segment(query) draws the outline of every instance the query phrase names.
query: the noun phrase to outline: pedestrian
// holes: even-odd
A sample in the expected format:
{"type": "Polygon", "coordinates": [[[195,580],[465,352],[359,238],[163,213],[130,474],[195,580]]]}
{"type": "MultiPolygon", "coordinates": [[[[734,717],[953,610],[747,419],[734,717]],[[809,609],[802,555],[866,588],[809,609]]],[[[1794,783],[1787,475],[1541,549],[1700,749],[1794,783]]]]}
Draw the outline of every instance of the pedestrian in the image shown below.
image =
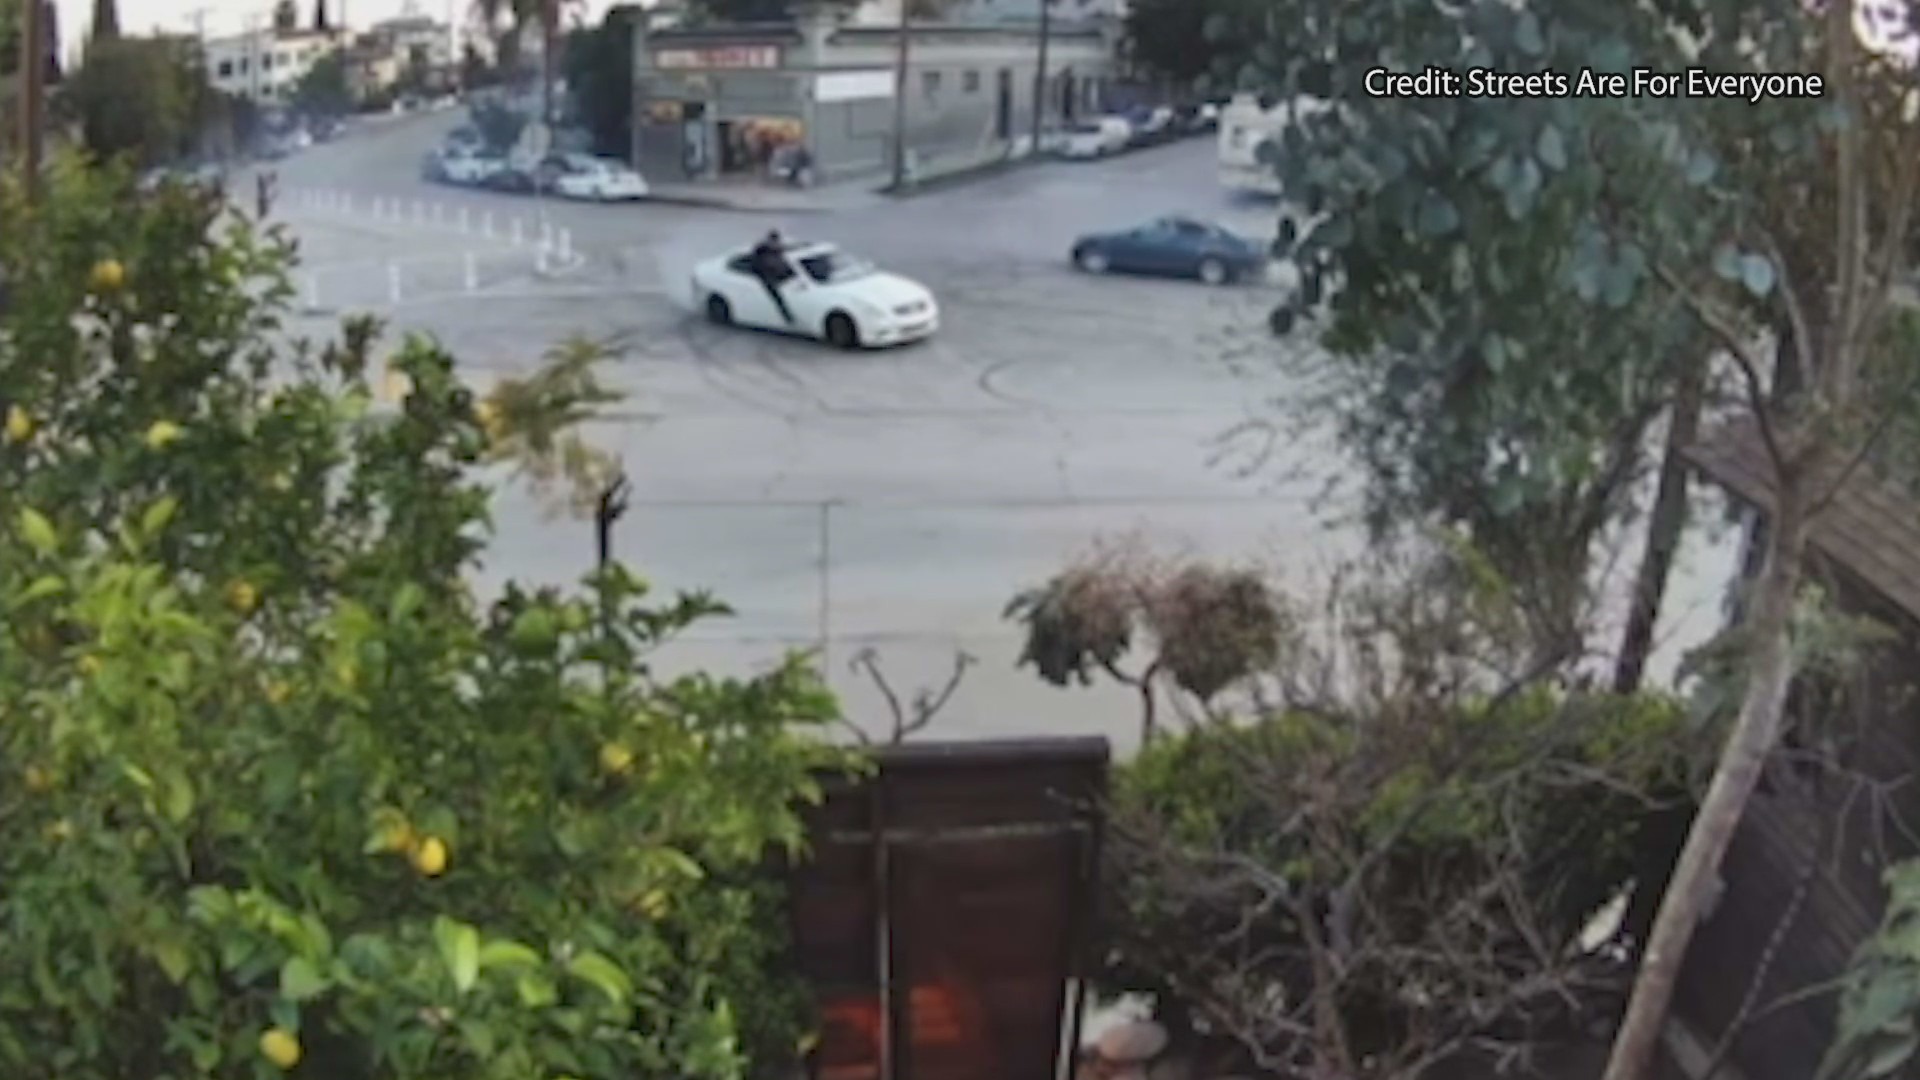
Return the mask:
{"type": "Polygon", "coordinates": [[[781,290],[781,285],[794,276],[794,272],[784,253],[784,244],[781,236],[777,230],[770,230],[752,252],[749,260],[753,273],[767,291],[786,322],[790,325],[794,324],[794,318],[781,290]]]}

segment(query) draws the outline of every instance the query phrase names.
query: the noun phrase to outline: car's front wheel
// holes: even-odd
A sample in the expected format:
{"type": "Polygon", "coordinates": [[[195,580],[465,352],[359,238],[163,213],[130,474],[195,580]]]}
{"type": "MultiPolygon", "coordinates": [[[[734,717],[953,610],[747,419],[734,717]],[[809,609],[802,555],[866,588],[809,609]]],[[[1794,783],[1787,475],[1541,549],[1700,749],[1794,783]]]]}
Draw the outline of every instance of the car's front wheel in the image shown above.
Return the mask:
{"type": "Polygon", "coordinates": [[[858,349],[861,344],[858,326],[851,317],[841,312],[835,312],[827,318],[824,327],[827,341],[837,348],[848,350],[858,349]]]}
{"type": "Polygon", "coordinates": [[[1224,284],[1230,280],[1231,272],[1221,260],[1208,258],[1199,263],[1198,273],[1201,280],[1206,284],[1216,286],[1224,284]]]}
{"type": "Polygon", "coordinates": [[[1110,261],[1104,253],[1095,248],[1087,247],[1076,250],[1074,254],[1074,262],[1083,271],[1095,274],[1105,273],[1110,267],[1110,261]]]}
{"type": "Polygon", "coordinates": [[[731,325],[733,320],[730,305],[725,298],[717,294],[711,294],[707,299],[705,306],[706,315],[709,322],[715,325],[724,326],[731,325]]]}

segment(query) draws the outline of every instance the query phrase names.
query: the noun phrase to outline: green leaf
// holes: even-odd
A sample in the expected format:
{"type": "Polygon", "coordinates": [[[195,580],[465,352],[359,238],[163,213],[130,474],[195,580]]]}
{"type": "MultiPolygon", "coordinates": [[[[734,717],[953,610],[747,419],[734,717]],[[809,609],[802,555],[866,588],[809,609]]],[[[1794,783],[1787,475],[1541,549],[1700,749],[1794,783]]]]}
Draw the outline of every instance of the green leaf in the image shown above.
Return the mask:
{"type": "Polygon", "coordinates": [[[543,976],[531,972],[520,976],[516,982],[517,993],[523,1006],[532,1009],[546,1008],[558,1001],[558,992],[552,981],[543,976]]]}
{"type": "Polygon", "coordinates": [[[1714,252],[1712,259],[1712,268],[1717,276],[1728,282],[1737,282],[1743,279],[1743,262],[1740,252],[1731,245],[1720,245],[1714,252]]]}
{"type": "Polygon", "coordinates": [[[390,606],[389,615],[390,622],[397,623],[403,622],[422,606],[425,599],[424,590],[416,582],[408,582],[397,591],[390,606]]]}
{"type": "Polygon", "coordinates": [[[1757,298],[1762,298],[1770,293],[1775,283],[1775,272],[1773,264],[1765,257],[1755,254],[1747,254],[1740,259],[1740,279],[1749,292],[1757,298]]]}
{"type": "Polygon", "coordinates": [[[1536,142],[1536,156],[1540,163],[1550,169],[1557,171],[1565,169],[1568,163],[1565,142],[1558,128],[1550,123],[1541,129],[1536,142]]]}
{"type": "Polygon", "coordinates": [[[1418,222],[1419,231],[1428,236],[1437,237],[1446,235],[1458,228],[1460,221],[1458,213],[1452,203],[1443,196],[1430,192],[1422,202],[1418,222]]]}
{"type": "Polygon", "coordinates": [[[17,603],[23,606],[59,594],[65,590],[66,584],[62,578],[54,575],[45,575],[35,580],[17,596],[17,603]]]}
{"type": "Polygon", "coordinates": [[[196,806],[196,793],[188,777],[180,773],[168,773],[166,778],[161,809],[167,820],[176,825],[185,822],[196,806]]]}
{"type": "Polygon", "coordinates": [[[589,951],[578,954],[569,963],[568,970],[573,976],[589,983],[602,991],[614,1004],[624,1004],[632,997],[633,985],[626,973],[617,965],[601,954],[589,951]]]}
{"type": "Polygon", "coordinates": [[[191,954],[179,940],[162,940],[153,944],[150,949],[151,955],[171,983],[178,987],[192,970],[191,954]]]}
{"type": "Polygon", "coordinates": [[[300,1002],[307,1001],[325,992],[331,984],[306,958],[296,956],[286,961],[280,972],[280,995],[289,1001],[300,1002]]]}
{"type": "Polygon", "coordinates": [[[486,942],[479,955],[479,963],[482,968],[488,970],[539,967],[543,962],[541,956],[532,949],[517,942],[502,940],[486,942]]]}
{"type": "Polygon", "coordinates": [[[658,857],[675,873],[690,880],[697,881],[705,878],[705,872],[698,862],[679,849],[671,847],[664,847],[657,850],[658,857]]]}
{"type": "Polygon", "coordinates": [[[1537,57],[1546,51],[1546,45],[1538,18],[1530,11],[1523,11],[1520,16],[1515,34],[1515,45],[1528,55],[1537,57]]]}
{"type": "Polygon", "coordinates": [[[442,960],[453,980],[457,991],[464,993],[472,987],[478,977],[480,965],[480,938],[476,928],[444,916],[437,916],[433,925],[433,931],[442,960]]]}
{"type": "Polygon", "coordinates": [[[141,517],[140,527],[142,534],[148,538],[156,538],[173,518],[178,508],[178,500],[171,496],[163,496],[148,507],[141,517]]]}
{"type": "Polygon", "coordinates": [[[35,552],[43,556],[52,556],[58,549],[58,536],[50,520],[32,507],[23,507],[18,514],[17,527],[21,537],[35,552]]]}

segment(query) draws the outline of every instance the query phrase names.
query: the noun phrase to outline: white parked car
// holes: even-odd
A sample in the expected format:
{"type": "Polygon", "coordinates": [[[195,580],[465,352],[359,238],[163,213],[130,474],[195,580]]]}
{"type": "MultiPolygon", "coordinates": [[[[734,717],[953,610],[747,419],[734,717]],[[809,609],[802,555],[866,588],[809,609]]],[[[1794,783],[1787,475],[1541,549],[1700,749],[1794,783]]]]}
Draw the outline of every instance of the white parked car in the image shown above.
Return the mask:
{"type": "Polygon", "coordinates": [[[1108,116],[1070,126],[1063,132],[1057,145],[1059,154],[1072,159],[1089,159],[1102,157],[1123,151],[1128,147],[1133,135],[1133,128],[1124,118],[1108,116]]]}
{"type": "Polygon", "coordinates": [[[441,173],[448,181],[458,184],[482,184],[507,168],[508,162],[502,157],[458,150],[451,150],[441,158],[441,173]]]}
{"type": "Polygon", "coordinates": [[[569,154],[562,157],[546,177],[551,189],[562,197],[600,201],[621,201],[645,198],[649,193],[648,185],[639,174],[621,162],[579,154],[569,154]]]}
{"type": "Polygon", "coordinates": [[[764,283],[752,272],[751,250],[738,250],[701,263],[692,274],[693,296],[711,322],[802,334],[847,349],[896,345],[928,337],[938,330],[939,311],[931,292],[921,284],[887,272],[830,244],[790,241],[783,247],[789,276],[777,286],[793,315],[791,324],[783,317],[764,283]]]}

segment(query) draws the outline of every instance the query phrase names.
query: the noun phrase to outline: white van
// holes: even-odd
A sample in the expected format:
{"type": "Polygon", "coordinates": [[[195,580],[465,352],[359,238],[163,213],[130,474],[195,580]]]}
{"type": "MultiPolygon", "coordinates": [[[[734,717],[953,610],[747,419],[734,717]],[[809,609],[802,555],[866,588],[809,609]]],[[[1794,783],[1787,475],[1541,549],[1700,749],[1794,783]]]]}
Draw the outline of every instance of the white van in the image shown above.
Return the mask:
{"type": "Polygon", "coordinates": [[[1064,131],[1058,150],[1063,156],[1074,159],[1088,159],[1102,157],[1123,151],[1128,147],[1133,133],[1132,125],[1122,117],[1105,116],[1071,126],[1064,131]]]}

